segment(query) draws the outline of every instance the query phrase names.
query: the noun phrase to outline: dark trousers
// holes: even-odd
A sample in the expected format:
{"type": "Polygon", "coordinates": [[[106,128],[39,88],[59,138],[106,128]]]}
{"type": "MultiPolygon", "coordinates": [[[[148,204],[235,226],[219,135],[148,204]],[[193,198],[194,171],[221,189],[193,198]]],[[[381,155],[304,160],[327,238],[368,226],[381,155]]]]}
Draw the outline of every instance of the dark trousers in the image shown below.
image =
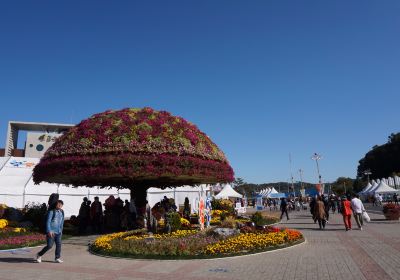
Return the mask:
{"type": "Polygon", "coordinates": [[[322,229],[320,228],[325,228],[326,222],[326,220],[324,219],[318,219],[319,228],[322,229]]]}
{"type": "Polygon", "coordinates": [[[53,247],[53,244],[56,243],[55,257],[56,259],[60,258],[61,254],[61,244],[62,234],[54,234],[54,238],[47,236],[47,245],[37,254],[40,256],[42,256],[53,247]]]}
{"type": "Polygon", "coordinates": [[[287,207],[286,209],[282,209],[281,212],[280,220],[281,218],[282,220],[283,215],[286,213],[287,220],[289,220],[288,212],[287,207]]]}

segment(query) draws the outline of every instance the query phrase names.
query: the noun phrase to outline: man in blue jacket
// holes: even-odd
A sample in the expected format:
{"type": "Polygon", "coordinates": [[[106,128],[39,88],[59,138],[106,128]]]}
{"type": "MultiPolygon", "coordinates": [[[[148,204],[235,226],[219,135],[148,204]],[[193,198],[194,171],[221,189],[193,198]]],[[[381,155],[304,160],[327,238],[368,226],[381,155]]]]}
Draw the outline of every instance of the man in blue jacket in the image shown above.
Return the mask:
{"type": "Polygon", "coordinates": [[[41,262],[41,258],[47,251],[51,249],[54,243],[56,243],[55,258],[55,263],[62,263],[61,256],[61,245],[62,235],[64,220],[64,213],[62,209],[63,205],[63,201],[58,199],[55,209],[49,210],[47,214],[46,223],[46,228],[47,246],[42,249],[36,256],[36,260],[39,264],[41,262]]]}

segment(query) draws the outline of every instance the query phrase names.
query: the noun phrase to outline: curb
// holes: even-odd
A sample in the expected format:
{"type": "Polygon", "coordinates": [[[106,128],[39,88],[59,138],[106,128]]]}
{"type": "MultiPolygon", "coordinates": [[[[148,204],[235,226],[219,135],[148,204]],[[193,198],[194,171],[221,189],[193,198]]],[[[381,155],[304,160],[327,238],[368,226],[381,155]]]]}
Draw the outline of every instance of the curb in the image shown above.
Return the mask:
{"type": "Polygon", "coordinates": [[[43,247],[44,244],[40,245],[31,247],[23,247],[11,249],[0,250],[0,253],[12,252],[20,250],[25,250],[32,249],[36,248],[43,247]]]}

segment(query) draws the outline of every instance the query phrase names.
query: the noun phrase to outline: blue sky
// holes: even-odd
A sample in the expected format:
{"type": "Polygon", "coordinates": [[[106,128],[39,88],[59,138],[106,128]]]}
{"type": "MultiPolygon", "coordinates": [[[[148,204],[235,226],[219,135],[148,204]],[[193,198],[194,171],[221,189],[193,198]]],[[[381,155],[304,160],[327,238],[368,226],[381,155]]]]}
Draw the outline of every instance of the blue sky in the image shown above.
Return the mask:
{"type": "Polygon", "coordinates": [[[316,182],[317,178],[315,164],[310,158],[314,152],[322,153],[321,170],[324,181],[331,181],[340,176],[355,177],[358,161],[373,145],[385,143],[390,132],[399,132],[400,109],[400,1],[311,1],[117,1],[9,1],[0,3],[0,141],[5,141],[6,127],[8,120],[76,123],[94,113],[110,109],[148,106],[169,111],[194,123],[217,143],[226,154],[238,176],[255,183],[289,180],[290,174],[288,156],[292,154],[294,176],[298,178],[297,170],[302,167],[306,181],[316,182]]]}

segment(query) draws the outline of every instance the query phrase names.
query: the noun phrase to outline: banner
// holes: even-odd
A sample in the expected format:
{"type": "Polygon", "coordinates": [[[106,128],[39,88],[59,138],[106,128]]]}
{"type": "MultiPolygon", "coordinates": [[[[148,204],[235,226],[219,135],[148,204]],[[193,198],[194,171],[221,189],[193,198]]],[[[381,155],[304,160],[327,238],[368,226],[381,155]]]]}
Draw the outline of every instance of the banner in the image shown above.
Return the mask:
{"type": "Polygon", "coordinates": [[[262,195],[257,195],[256,200],[256,209],[259,210],[263,210],[263,206],[262,195]]]}
{"type": "Polygon", "coordinates": [[[206,206],[205,210],[206,222],[206,227],[208,228],[210,226],[211,216],[211,212],[212,208],[211,203],[212,199],[210,195],[208,195],[206,199],[206,206]]]}
{"type": "Polygon", "coordinates": [[[202,198],[200,198],[199,203],[199,219],[200,229],[203,230],[204,230],[205,216],[205,206],[204,199],[202,198]]]}

